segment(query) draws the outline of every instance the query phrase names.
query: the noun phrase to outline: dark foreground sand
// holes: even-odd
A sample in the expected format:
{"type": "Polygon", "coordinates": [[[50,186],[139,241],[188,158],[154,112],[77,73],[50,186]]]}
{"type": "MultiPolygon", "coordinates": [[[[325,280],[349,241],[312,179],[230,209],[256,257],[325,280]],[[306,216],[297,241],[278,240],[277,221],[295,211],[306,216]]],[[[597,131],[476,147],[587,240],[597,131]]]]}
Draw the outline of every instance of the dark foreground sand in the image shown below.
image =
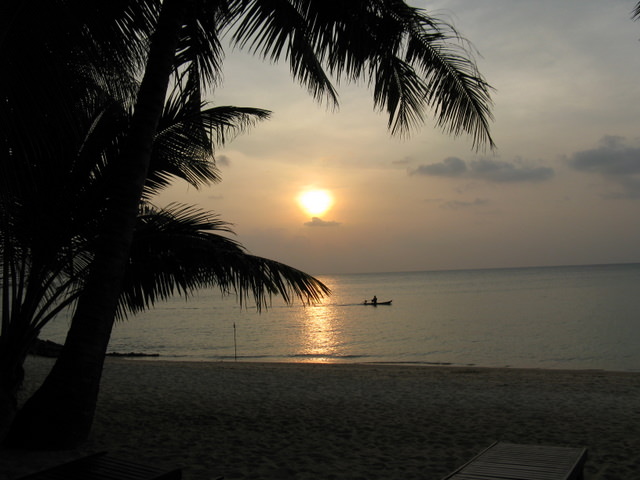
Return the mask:
{"type": "MultiPolygon", "coordinates": [[[[169,468],[182,467],[185,479],[211,479],[222,474],[227,479],[414,479],[437,480],[496,440],[524,443],[589,447],[585,479],[640,479],[640,374],[593,371],[566,371],[365,365],[256,364],[248,363],[180,363],[107,359],[99,407],[91,440],[79,450],[48,453],[34,453],[12,450],[0,451],[0,479],[5,480],[89,452],[106,450],[123,457],[169,468]]],[[[51,366],[50,359],[29,358],[27,391],[32,390],[51,366]]]]}

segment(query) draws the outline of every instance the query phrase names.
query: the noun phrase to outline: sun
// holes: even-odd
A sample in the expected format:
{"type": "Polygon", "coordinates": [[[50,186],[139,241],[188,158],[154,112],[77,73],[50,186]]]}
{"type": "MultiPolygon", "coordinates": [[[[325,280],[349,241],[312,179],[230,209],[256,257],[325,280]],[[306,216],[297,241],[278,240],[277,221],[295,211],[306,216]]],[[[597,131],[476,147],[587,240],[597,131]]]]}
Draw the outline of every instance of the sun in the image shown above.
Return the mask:
{"type": "Polygon", "coordinates": [[[333,203],[333,198],[330,192],[326,190],[314,189],[302,192],[298,197],[298,202],[304,211],[311,216],[320,216],[329,210],[333,203]]]}

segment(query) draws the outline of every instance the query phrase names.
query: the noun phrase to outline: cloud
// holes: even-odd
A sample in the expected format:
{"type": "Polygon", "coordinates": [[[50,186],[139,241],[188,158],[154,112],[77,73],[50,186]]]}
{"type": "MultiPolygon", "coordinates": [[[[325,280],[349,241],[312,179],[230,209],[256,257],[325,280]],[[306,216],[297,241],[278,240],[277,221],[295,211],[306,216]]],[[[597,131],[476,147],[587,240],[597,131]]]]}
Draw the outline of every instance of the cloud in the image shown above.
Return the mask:
{"type": "Polygon", "coordinates": [[[410,175],[439,176],[453,178],[479,179],[491,182],[502,183],[531,182],[537,182],[549,180],[554,176],[554,170],[548,167],[536,166],[530,166],[521,160],[512,163],[489,159],[484,159],[468,162],[456,157],[448,157],[441,162],[425,165],[421,165],[409,172],[410,175]]]}
{"type": "Polygon", "coordinates": [[[532,167],[525,165],[515,165],[511,163],[486,159],[471,162],[471,175],[476,178],[499,183],[508,182],[535,182],[544,181],[552,178],[554,174],[554,169],[547,167],[532,167]]]}
{"type": "Polygon", "coordinates": [[[577,170],[614,176],[623,175],[623,176],[640,173],[640,148],[635,146],[625,145],[625,137],[611,136],[604,136],[600,142],[600,147],[595,149],[577,152],[573,155],[569,162],[570,166],[577,170]]]}
{"type": "Polygon", "coordinates": [[[312,221],[304,223],[305,226],[314,227],[333,227],[338,226],[341,224],[339,222],[331,221],[325,221],[321,219],[318,217],[312,217],[312,221]]]}
{"type": "Polygon", "coordinates": [[[598,175],[622,187],[622,192],[607,194],[606,198],[640,198],[640,147],[628,144],[624,137],[614,136],[604,136],[600,141],[600,146],[594,149],[577,152],[570,157],[569,166],[575,170],[598,175]]]}
{"type": "Polygon", "coordinates": [[[628,178],[625,177],[617,179],[617,183],[622,187],[622,192],[611,193],[604,195],[605,198],[614,199],[640,199],[640,178],[632,177],[628,178]]]}
{"type": "Polygon", "coordinates": [[[227,167],[231,165],[231,162],[228,156],[224,155],[216,155],[215,160],[218,167],[223,166],[227,167]]]}
{"type": "Polygon", "coordinates": [[[410,164],[412,161],[410,157],[406,156],[399,160],[393,160],[391,163],[394,165],[399,165],[401,166],[410,164]]]}
{"type": "Polygon", "coordinates": [[[488,200],[478,198],[471,202],[459,201],[448,201],[442,204],[440,208],[451,209],[456,210],[464,208],[469,208],[473,207],[486,205],[488,202],[488,200]]]}
{"type": "Polygon", "coordinates": [[[464,161],[456,157],[447,157],[442,162],[426,165],[419,165],[416,169],[409,171],[410,175],[423,175],[436,176],[457,177],[467,173],[467,167],[464,161]]]}

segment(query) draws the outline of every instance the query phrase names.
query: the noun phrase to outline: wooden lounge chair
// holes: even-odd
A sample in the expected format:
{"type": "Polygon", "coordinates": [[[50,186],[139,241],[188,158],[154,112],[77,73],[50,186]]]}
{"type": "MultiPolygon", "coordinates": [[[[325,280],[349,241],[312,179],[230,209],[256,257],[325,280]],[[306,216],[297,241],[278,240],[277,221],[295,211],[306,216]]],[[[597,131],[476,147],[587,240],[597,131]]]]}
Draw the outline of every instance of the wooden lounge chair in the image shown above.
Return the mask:
{"type": "Polygon", "coordinates": [[[20,480],[180,480],[182,476],[180,468],[169,471],[150,466],[111,457],[106,452],[102,452],[59,465],[21,478],[20,480]]]}
{"type": "Polygon", "coordinates": [[[525,445],[496,442],[464,465],[441,480],[583,480],[583,468],[587,455],[587,448],[579,448],[533,445],[525,445]]]}

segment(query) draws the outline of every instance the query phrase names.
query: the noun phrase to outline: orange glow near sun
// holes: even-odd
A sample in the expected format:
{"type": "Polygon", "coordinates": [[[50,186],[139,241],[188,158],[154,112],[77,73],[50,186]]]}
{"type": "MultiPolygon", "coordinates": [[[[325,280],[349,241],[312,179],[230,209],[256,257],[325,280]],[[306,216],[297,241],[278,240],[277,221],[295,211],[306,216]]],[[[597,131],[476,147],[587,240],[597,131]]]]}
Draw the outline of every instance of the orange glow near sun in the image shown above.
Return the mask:
{"type": "Polygon", "coordinates": [[[326,190],[316,189],[308,190],[301,193],[298,197],[298,202],[301,207],[308,215],[315,216],[320,216],[327,212],[331,207],[333,203],[333,198],[330,192],[326,190]]]}

